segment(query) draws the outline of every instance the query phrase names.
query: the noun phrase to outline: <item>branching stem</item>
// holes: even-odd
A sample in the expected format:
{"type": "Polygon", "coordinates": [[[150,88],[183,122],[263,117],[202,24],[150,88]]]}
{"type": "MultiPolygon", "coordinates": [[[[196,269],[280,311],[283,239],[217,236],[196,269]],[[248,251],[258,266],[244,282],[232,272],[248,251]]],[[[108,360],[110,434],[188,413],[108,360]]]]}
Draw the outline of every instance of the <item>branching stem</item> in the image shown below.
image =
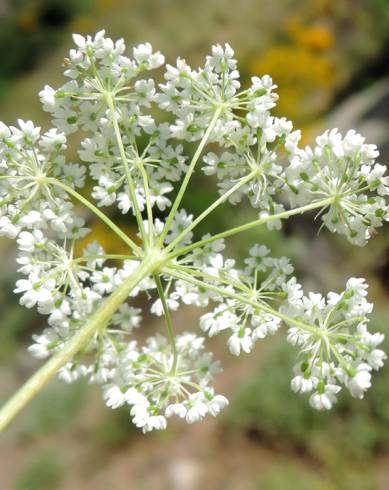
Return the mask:
{"type": "Polygon", "coordinates": [[[23,408],[55,375],[72,357],[80,351],[96,333],[100,331],[108,325],[112,316],[120,305],[125,301],[130,293],[136,286],[139,282],[152,273],[154,269],[157,265],[155,259],[151,256],[143,260],[135,270],[106,300],[96,311],[85,324],[65,345],[60,351],[55,354],[24,384],[0,410],[0,433],[23,408]]]}
{"type": "Polygon", "coordinates": [[[174,375],[176,374],[178,355],[177,357],[177,352],[174,333],[170,311],[166,299],[165,292],[162,285],[161,280],[159,275],[155,274],[154,277],[157,287],[158,293],[162,303],[166,323],[167,331],[168,338],[171,345],[173,356],[173,361],[170,370],[169,374],[174,375]]]}
{"type": "Polygon", "coordinates": [[[72,188],[56,179],[52,178],[48,178],[46,182],[55,186],[59,187],[69,194],[75,198],[86,207],[91,211],[109,227],[121,240],[135,252],[140,252],[140,247],[123,232],[113,221],[94,205],[80,194],[72,188]]]}
{"type": "Polygon", "coordinates": [[[117,117],[115,104],[112,95],[108,92],[106,95],[107,104],[112,118],[112,122],[116,138],[119,151],[123,166],[127,181],[129,193],[140,233],[144,242],[148,244],[149,240],[144,227],[143,220],[137,201],[134,182],[128,165],[128,161],[123,142],[117,117]]]}
{"type": "Polygon", "coordinates": [[[290,317],[278,311],[263,303],[258,303],[249,299],[245,296],[231,292],[227,289],[223,289],[217,286],[202,281],[190,276],[190,275],[181,273],[178,269],[171,268],[167,271],[171,276],[175,277],[198,287],[205,288],[218,294],[221,296],[228,297],[250,306],[260,311],[266,312],[279,318],[289,324],[293,324],[303,330],[311,332],[316,332],[318,328],[290,317]]]}
{"type": "Polygon", "coordinates": [[[185,247],[169,253],[168,258],[174,258],[183,255],[193,250],[218,240],[232,236],[264,224],[277,220],[285,219],[295,215],[302,214],[309,211],[320,208],[325,208],[333,202],[333,197],[318,201],[317,201],[308,205],[288,210],[277,214],[265,216],[265,217],[258,219],[230,229],[194,243],[185,247]]]}
{"type": "Polygon", "coordinates": [[[168,252],[181,242],[183,238],[201,222],[220,205],[228,200],[229,197],[234,193],[253,179],[257,173],[257,169],[239,180],[235,185],[222,195],[211,205],[202,213],[186,228],[169,244],[166,250],[168,252]]]}
{"type": "Polygon", "coordinates": [[[165,238],[170,228],[170,226],[179,207],[183,197],[195,168],[197,162],[200,157],[203,150],[213,130],[222,111],[222,107],[218,107],[215,111],[210,123],[201,140],[195,152],[187,170],[176,198],[167,219],[160,237],[160,244],[162,245],[165,238]]]}

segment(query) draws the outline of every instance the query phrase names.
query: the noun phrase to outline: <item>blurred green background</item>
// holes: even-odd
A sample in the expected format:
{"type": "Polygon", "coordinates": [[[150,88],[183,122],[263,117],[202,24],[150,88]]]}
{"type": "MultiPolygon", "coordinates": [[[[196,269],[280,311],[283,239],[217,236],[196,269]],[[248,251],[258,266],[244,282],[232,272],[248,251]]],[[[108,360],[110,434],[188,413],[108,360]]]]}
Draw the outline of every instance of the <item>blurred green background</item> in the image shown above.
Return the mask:
{"type": "MultiPolygon", "coordinates": [[[[192,426],[173,422],[166,432],[142,436],[131,427],[126,410],[112,411],[104,407],[98,388],[80,382],[68,387],[53,381],[14,422],[0,441],[0,490],[219,490],[387,490],[389,486],[389,366],[374,377],[374,385],[363,402],[343,398],[332,413],[315,413],[308,407],[307,400],[290,392],[289,383],[295,352],[285,344],[282,334],[264,342],[249,356],[232,359],[225,347],[225,338],[213,339],[209,346],[226,367],[218,382],[218,390],[232,400],[223,416],[192,426]]],[[[37,93],[45,83],[55,86],[62,82],[61,61],[70,47],[70,32],[92,33],[104,27],[112,38],[124,37],[128,46],[148,40],[172,62],[180,55],[196,66],[207,53],[213,42],[229,42],[235,49],[243,78],[269,73],[280,87],[277,114],[289,117],[303,130],[306,144],[326,127],[356,128],[381,147],[383,164],[389,158],[389,0],[196,0],[0,0],[0,120],[11,124],[20,116],[48,128],[48,116],[41,111],[37,93]]],[[[344,240],[325,233],[317,234],[318,226],[308,216],[289,221],[282,232],[253,231],[229,245],[230,253],[241,257],[254,242],[266,243],[275,253],[291,255],[304,286],[323,292],[342,289],[348,276],[366,276],[370,284],[370,297],[376,304],[371,327],[388,333],[389,303],[389,228],[385,229],[363,249],[352,248],[344,240]]],[[[11,292],[16,278],[13,243],[4,239],[0,243],[1,276],[0,293],[1,320],[0,337],[0,398],[4,400],[40,365],[24,351],[33,333],[43,327],[45,319],[20,307],[11,292]]],[[[197,213],[214,197],[214,186],[198,175],[184,206],[197,213]]],[[[207,231],[247,220],[252,210],[225,207],[217,212],[206,225],[207,231]]],[[[100,224],[91,222],[93,238],[99,239],[108,252],[118,249],[113,239],[100,224]]],[[[196,328],[198,312],[186,308],[176,316],[177,327],[196,328]]],[[[163,328],[157,320],[147,319],[144,326],[146,333],[163,328]]]]}

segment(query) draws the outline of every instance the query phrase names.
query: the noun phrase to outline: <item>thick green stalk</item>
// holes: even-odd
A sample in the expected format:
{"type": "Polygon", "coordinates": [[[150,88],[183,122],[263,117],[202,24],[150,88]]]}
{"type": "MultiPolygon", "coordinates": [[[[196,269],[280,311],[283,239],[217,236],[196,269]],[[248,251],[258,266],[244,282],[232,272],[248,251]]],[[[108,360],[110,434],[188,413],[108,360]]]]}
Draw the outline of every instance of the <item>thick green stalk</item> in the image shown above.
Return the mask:
{"type": "Polygon", "coordinates": [[[153,272],[158,265],[158,260],[151,256],[145,258],[128,278],[115,290],[92,316],[89,320],[65,345],[62,349],[51,357],[12,397],[0,410],[0,433],[11,421],[38,392],[53,378],[60,368],[64,366],[68,361],[84,347],[96,332],[106,327],[112,316],[120,305],[127,299],[129,294],[140,281],[153,272]]]}

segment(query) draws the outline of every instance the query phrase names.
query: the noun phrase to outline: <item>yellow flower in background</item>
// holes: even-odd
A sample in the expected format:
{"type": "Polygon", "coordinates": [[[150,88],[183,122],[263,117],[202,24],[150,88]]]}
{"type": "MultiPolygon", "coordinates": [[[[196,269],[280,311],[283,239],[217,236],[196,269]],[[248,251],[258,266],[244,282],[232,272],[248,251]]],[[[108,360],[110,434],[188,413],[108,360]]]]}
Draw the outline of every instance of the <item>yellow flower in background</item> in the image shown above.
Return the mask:
{"type": "Polygon", "coordinates": [[[335,85],[335,68],[333,62],[326,57],[320,56],[303,46],[289,45],[279,45],[271,48],[261,57],[250,64],[250,73],[271,73],[273,79],[279,87],[278,91],[280,98],[278,103],[277,112],[301,123],[319,114],[327,108],[332,98],[335,85]]]}
{"type": "MultiPolygon", "coordinates": [[[[75,257],[81,256],[86,246],[96,240],[103,248],[107,254],[115,253],[116,254],[129,254],[130,252],[128,248],[118,237],[115,233],[108,228],[104,223],[98,221],[89,226],[92,232],[82,239],[77,241],[75,249],[75,257]]],[[[128,227],[121,227],[124,232],[132,239],[136,242],[140,242],[137,237],[135,228],[127,226],[128,227]]]]}
{"type": "Polygon", "coordinates": [[[297,18],[293,17],[286,21],[286,28],[290,38],[293,41],[298,45],[313,51],[319,52],[326,51],[334,47],[335,39],[331,30],[325,26],[317,23],[313,25],[306,26],[301,24],[301,23],[297,18]]]}
{"type": "Polygon", "coordinates": [[[304,10],[298,14],[287,17],[283,28],[284,41],[274,44],[259,57],[249,63],[249,70],[251,74],[260,73],[270,73],[274,81],[279,87],[278,92],[280,97],[277,110],[278,115],[284,115],[295,120],[298,125],[309,127],[313,120],[329,108],[335,93],[342,81],[341,70],[337,69],[335,62],[334,49],[336,41],[331,24],[326,21],[327,17],[320,14],[325,6],[321,4],[315,4],[312,11],[304,10]]]}

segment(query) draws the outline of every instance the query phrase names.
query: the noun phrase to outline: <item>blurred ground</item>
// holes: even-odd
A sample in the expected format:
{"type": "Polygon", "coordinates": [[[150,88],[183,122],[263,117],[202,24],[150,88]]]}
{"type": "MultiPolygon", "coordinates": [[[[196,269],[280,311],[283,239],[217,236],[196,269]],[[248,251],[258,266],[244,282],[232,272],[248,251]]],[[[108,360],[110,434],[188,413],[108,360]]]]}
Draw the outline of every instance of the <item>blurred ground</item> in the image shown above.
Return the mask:
{"type": "MultiPolygon", "coordinates": [[[[375,385],[363,403],[343,400],[332,414],[313,414],[306,402],[290,392],[288,384],[294,354],[283,347],[282,337],[264,343],[250,356],[231,359],[221,337],[209,344],[225,367],[217,388],[232,400],[223,417],[192,426],[173,424],[166,433],[142,436],[131,427],[126,411],[111,411],[105,408],[97,388],[80,383],[65,387],[55,381],[48,386],[6,432],[0,442],[1,490],[195,490],[387,490],[389,486],[389,400],[388,367],[374,378],[375,385]]],[[[278,113],[291,118],[304,131],[306,143],[326,125],[360,129],[389,156],[388,122],[389,0],[280,0],[274,3],[263,0],[242,0],[238,3],[223,0],[190,2],[186,0],[68,0],[4,1],[0,1],[0,51],[4,54],[0,68],[0,119],[12,124],[18,116],[48,126],[47,117],[40,109],[37,93],[46,82],[56,86],[61,80],[61,61],[70,44],[70,32],[92,33],[104,27],[113,38],[123,36],[129,45],[148,40],[172,62],[181,55],[194,64],[200,62],[213,42],[229,42],[235,48],[243,76],[269,73],[280,87],[278,113]]],[[[275,254],[291,255],[299,276],[307,286],[320,291],[341,289],[348,276],[366,276],[370,284],[370,299],[378,303],[372,325],[381,331],[388,332],[389,229],[384,231],[364,249],[351,248],[341,239],[320,233],[309,219],[298,218],[290,222],[282,233],[259,230],[247,234],[247,242],[230,242],[231,252],[240,256],[255,240],[269,245],[275,254]]],[[[33,332],[40,329],[45,319],[18,306],[12,292],[16,276],[12,242],[0,241],[1,264],[0,397],[5,399],[40,365],[24,352],[33,332]]],[[[193,211],[202,210],[204,196],[210,197],[211,190],[199,177],[188,205],[193,211]]],[[[239,220],[248,212],[224,209],[215,215],[210,225],[219,227],[239,220]]],[[[186,309],[176,319],[176,324],[196,329],[198,312],[186,309]]],[[[163,327],[156,320],[145,321],[145,334],[163,327]]],[[[93,227],[97,239],[106,236],[98,225],[93,227]]]]}

